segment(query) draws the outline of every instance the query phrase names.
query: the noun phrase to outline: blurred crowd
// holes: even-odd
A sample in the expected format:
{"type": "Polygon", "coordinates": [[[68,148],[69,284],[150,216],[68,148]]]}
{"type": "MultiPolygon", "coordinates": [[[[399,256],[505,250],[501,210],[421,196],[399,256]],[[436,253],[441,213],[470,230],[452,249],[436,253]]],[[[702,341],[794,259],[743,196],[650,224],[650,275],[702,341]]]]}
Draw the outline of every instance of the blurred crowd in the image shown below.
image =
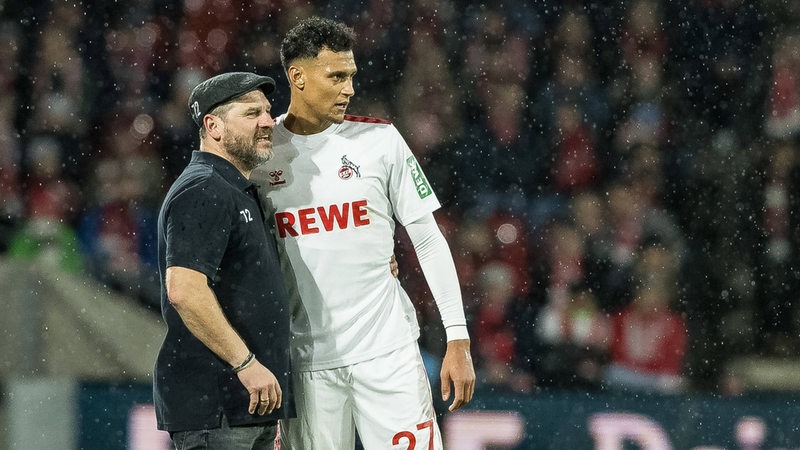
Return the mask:
{"type": "MultiPolygon", "coordinates": [[[[799,357],[800,199],[800,0],[606,0],[586,1],[342,0],[334,2],[278,0],[8,1],[0,4],[0,182],[0,253],[23,261],[46,257],[66,270],[87,274],[158,312],[155,219],[162,196],[199,142],[187,109],[188,93],[200,80],[224,70],[248,70],[274,76],[279,87],[271,99],[276,114],[288,107],[288,92],[278,53],[281,35],[301,17],[318,14],[343,20],[358,32],[356,94],[348,113],[389,118],[405,136],[444,206],[436,215],[452,247],[461,281],[480,384],[523,394],[540,388],[631,389],[670,393],[693,389],[728,393],[723,364],[738,355],[799,357]]],[[[433,356],[443,354],[442,327],[408,240],[399,227],[397,252],[402,281],[418,305],[423,348],[433,356]]]]}

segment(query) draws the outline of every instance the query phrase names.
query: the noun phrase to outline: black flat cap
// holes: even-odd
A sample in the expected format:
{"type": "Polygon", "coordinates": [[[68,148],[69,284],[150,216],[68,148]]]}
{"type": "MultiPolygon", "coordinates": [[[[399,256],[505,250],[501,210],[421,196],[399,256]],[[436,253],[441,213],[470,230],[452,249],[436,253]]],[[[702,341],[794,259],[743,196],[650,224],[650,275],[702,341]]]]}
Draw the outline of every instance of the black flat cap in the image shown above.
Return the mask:
{"type": "Polygon", "coordinates": [[[247,72],[229,72],[217,75],[202,82],[193,89],[188,100],[191,117],[198,126],[202,126],[202,119],[211,109],[220,104],[256,89],[260,89],[267,95],[275,89],[275,80],[269,77],[247,72]]]}

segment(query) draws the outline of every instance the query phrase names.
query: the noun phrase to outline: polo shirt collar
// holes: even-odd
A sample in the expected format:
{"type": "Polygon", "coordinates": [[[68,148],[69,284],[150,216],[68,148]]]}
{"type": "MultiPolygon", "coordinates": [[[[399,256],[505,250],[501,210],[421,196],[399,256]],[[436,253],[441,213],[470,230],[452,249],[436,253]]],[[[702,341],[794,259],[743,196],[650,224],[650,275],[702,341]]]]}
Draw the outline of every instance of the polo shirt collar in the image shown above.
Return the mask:
{"type": "Polygon", "coordinates": [[[203,163],[211,165],[214,169],[218,171],[224,179],[243,191],[254,185],[254,183],[243,176],[239,170],[231,163],[225,159],[213,153],[198,151],[192,151],[191,162],[203,163]]]}

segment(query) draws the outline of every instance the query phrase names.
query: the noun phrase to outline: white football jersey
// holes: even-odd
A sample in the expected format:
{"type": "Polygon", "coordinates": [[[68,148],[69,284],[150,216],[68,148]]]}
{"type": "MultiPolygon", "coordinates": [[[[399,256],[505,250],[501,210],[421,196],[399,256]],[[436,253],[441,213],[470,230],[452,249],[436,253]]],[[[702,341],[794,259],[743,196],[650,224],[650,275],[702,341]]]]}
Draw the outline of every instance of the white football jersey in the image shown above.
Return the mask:
{"type": "Polygon", "coordinates": [[[285,114],[277,118],[273,133],[273,158],[252,173],[253,180],[257,182],[268,213],[274,221],[273,230],[291,265],[286,279],[296,279],[296,286],[288,286],[292,299],[292,355],[295,370],[315,370],[335,368],[367,360],[394,350],[419,338],[419,330],[414,307],[397,279],[390,274],[389,262],[394,250],[395,219],[405,225],[439,208],[440,204],[406,143],[393,125],[378,119],[346,116],[344,123],[333,125],[321,133],[306,136],[290,133],[284,125],[285,114]]]}

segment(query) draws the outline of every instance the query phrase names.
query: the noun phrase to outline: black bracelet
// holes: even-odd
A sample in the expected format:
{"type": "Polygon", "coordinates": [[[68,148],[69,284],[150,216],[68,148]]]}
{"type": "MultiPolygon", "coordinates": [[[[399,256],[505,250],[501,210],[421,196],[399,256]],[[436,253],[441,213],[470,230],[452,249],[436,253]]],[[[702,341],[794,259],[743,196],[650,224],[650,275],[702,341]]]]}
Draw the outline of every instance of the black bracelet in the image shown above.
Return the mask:
{"type": "Polygon", "coordinates": [[[233,372],[237,373],[243,370],[249,366],[255,359],[255,356],[251,351],[246,358],[241,364],[237,366],[232,368],[233,372]]]}

